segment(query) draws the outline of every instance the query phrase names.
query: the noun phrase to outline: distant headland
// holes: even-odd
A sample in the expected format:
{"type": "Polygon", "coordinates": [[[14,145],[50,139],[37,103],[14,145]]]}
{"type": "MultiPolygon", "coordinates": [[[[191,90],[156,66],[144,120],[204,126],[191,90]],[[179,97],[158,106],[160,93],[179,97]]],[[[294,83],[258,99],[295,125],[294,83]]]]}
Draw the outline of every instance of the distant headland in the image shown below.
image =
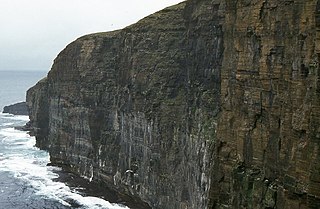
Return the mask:
{"type": "Polygon", "coordinates": [[[26,102],[21,102],[17,103],[10,105],[4,107],[3,109],[3,113],[7,113],[17,115],[26,115],[30,114],[28,112],[28,108],[26,104],[26,102]]]}

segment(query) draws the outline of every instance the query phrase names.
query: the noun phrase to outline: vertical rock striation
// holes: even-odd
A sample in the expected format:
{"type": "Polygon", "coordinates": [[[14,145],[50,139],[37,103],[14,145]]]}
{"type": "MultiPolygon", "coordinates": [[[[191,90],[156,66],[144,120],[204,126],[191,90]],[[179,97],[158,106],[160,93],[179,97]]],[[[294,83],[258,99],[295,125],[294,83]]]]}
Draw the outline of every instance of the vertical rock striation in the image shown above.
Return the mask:
{"type": "Polygon", "coordinates": [[[213,176],[212,201],[213,208],[320,208],[320,183],[319,179],[320,169],[320,155],[319,150],[320,138],[319,68],[318,64],[319,60],[319,8],[317,1],[313,0],[306,1],[302,0],[291,1],[285,0],[259,0],[249,1],[243,0],[235,1],[227,0],[224,28],[224,55],[221,76],[221,100],[222,112],[218,122],[217,137],[217,152],[214,160],[219,174],[213,176]]]}
{"type": "Polygon", "coordinates": [[[320,132],[319,57],[320,3],[316,0],[190,0],[155,13],[122,30],[88,35],[80,38],[69,45],[58,55],[47,77],[28,91],[27,101],[30,111],[30,120],[34,127],[38,146],[49,151],[53,163],[64,165],[80,175],[92,180],[99,181],[120,191],[140,198],[156,209],[275,208],[320,208],[320,158],[319,152],[320,132]]]}
{"type": "Polygon", "coordinates": [[[191,1],[170,7],[143,19],[137,23],[122,30],[111,32],[88,35],[80,38],[69,45],[58,55],[46,80],[28,91],[28,103],[31,109],[31,121],[38,131],[37,138],[38,146],[50,151],[51,162],[69,166],[72,170],[89,179],[103,182],[119,190],[139,197],[150,204],[152,208],[166,209],[191,208],[205,208],[208,203],[208,194],[210,183],[212,152],[216,126],[216,118],[219,111],[220,77],[223,48],[222,24],[224,4],[217,1],[191,1]],[[41,123],[42,118],[47,123],[41,123]]]}

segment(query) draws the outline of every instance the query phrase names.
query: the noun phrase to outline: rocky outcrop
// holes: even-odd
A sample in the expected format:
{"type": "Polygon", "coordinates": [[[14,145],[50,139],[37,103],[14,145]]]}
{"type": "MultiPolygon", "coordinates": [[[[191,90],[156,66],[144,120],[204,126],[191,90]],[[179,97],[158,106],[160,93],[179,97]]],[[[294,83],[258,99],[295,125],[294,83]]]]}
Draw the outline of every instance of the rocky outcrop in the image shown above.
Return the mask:
{"type": "Polygon", "coordinates": [[[123,30],[88,35],[80,38],[69,45],[58,55],[47,77],[27,92],[27,100],[38,146],[49,151],[53,163],[66,165],[75,172],[89,179],[102,182],[120,191],[141,198],[153,208],[179,209],[194,208],[320,208],[319,126],[320,118],[318,77],[320,11],[317,1],[261,0],[250,1],[244,0],[189,0],[156,13],[123,30]]]}
{"type": "Polygon", "coordinates": [[[7,113],[17,115],[29,115],[28,110],[28,106],[27,108],[26,102],[20,102],[18,103],[17,103],[10,105],[4,107],[3,109],[3,113],[7,113]]]}

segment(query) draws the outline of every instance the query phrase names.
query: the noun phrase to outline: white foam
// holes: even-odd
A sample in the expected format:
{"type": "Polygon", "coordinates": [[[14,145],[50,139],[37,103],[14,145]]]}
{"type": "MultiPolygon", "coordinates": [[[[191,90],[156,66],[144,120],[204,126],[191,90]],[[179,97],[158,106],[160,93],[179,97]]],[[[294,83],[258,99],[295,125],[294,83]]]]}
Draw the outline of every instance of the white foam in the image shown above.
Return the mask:
{"type": "Polygon", "coordinates": [[[125,209],[129,209],[128,207],[119,205],[117,204],[111,204],[111,203],[100,198],[88,196],[88,197],[79,196],[81,197],[77,200],[83,205],[86,206],[91,209],[105,208],[112,209],[118,209],[120,208],[125,209]]]}
{"type": "Polygon", "coordinates": [[[29,136],[27,133],[27,132],[22,131],[14,129],[15,128],[12,127],[8,128],[0,129],[0,135],[2,135],[6,137],[19,138],[25,138],[29,136]]]}
{"type": "MultiPolygon", "coordinates": [[[[31,137],[24,131],[17,130],[12,127],[8,128],[0,128],[0,138],[3,138],[0,142],[1,149],[0,158],[0,171],[9,171],[14,177],[19,179],[31,186],[37,192],[34,194],[55,200],[66,206],[71,206],[67,201],[71,199],[80,205],[82,209],[86,208],[95,209],[130,209],[127,207],[111,203],[100,198],[94,197],[85,197],[71,189],[63,183],[54,181],[54,179],[58,177],[57,171],[61,170],[60,168],[45,166],[50,162],[48,153],[35,147],[35,137],[31,137]]],[[[27,118],[18,116],[5,115],[7,117],[13,118],[13,125],[20,123],[27,118]]]]}
{"type": "Polygon", "coordinates": [[[29,121],[29,116],[23,115],[15,115],[7,113],[0,113],[0,117],[2,117],[8,119],[24,121],[29,121]]]}
{"type": "Polygon", "coordinates": [[[116,204],[112,204],[100,198],[94,197],[85,197],[80,194],[76,193],[63,183],[52,181],[59,176],[53,172],[58,170],[58,168],[50,167],[45,165],[49,162],[49,156],[43,157],[39,159],[33,158],[26,158],[23,154],[19,155],[17,154],[6,159],[2,161],[0,166],[0,170],[6,171],[13,172],[14,177],[26,182],[36,190],[36,195],[43,196],[47,198],[55,200],[66,206],[71,206],[67,201],[68,199],[72,199],[80,205],[86,208],[95,209],[99,209],[103,208],[108,209],[128,209],[128,207],[121,206],[116,204]]]}
{"type": "MultiPolygon", "coordinates": [[[[8,144],[15,145],[24,146],[23,149],[33,149],[36,142],[35,137],[32,137],[24,131],[17,130],[13,128],[3,128],[5,129],[0,129],[0,135],[3,136],[2,141],[8,144]]],[[[15,148],[14,146],[11,148],[15,148]]]]}
{"type": "Polygon", "coordinates": [[[0,117],[6,117],[11,116],[9,117],[13,116],[13,114],[5,113],[0,113],[0,117]]]}
{"type": "Polygon", "coordinates": [[[27,121],[25,122],[29,121],[29,116],[21,115],[14,115],[12,119],[14,120],[27,121]]]}
{"type": "Polygon", "coordinates": [[[4,123],[0,125],[2,126],[11,126],[15,124],[11,122],[7,122],[9,123],[4,123]]]}

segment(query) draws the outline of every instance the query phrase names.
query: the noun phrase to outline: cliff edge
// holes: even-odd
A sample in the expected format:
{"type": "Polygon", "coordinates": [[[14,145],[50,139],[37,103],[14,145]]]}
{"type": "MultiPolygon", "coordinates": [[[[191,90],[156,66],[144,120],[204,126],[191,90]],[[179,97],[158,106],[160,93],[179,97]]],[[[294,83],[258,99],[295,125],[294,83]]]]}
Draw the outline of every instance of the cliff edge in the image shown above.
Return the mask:
{"type": "Polygon", "coordinates": [[[67,165],[75,172],[92,180],[102,181],[119,190],[139,197],[150,204],[153,208],[205,208],[208,203],[208,194],[211,171],[211,156],[215,132],[216,117],[219,110],[220,74],[223,48],[221,23],[223,18],[223,13],[219,3],[214,4],[210,1],[204,1],[199,4],[194,2],[183,3],[170,7],[143,19],[137,23],[122,30],[88,35],[80,38],[66,47],[55,60],[51,70],[46,78],[27,92],[27,102],[31,110],[30,119],[36,129],[37,146],[49,151],[53,163],[67,165]]]}
{"type": "Polygon", "coordinates": [[[48,150],[53,163],[62,165],[90,180],[98,181],[127,194],[140,198],[155,209],[272,208],[320,208],[320,167],[319,140],[320,136],[319,68],[319,50],[320,4],[315,0],[257,0],[253,1],[209,0],[189,0],[146,17],[137,23],[121,30],[84,36],[69,44],[56,58],[48,76],[27,92],[30,120],[34,128],[38,147],[48,150]]]}

